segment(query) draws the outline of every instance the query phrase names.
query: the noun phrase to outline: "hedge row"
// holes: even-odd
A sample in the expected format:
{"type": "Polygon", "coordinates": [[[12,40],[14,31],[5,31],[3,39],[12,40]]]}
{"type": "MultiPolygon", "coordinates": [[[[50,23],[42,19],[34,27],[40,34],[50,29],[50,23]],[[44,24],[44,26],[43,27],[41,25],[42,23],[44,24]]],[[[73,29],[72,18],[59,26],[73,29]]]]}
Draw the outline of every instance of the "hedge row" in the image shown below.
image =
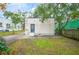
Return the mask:
{"type": "Polygon", "coordinates": [[[79,29],[75,30],[63,30],[62,33],[64,36],[71,38],[78,40],[79,40],[79,29]]]}

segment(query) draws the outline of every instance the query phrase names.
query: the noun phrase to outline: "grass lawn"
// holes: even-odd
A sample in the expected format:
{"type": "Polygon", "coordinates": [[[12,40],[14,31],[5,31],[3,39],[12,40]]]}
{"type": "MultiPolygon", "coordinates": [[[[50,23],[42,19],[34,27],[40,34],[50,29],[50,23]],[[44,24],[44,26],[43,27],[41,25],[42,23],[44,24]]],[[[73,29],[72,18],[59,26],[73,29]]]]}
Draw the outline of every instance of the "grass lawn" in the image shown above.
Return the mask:
{"type": "Polygon", "coordinates": [[[79,41],[74,40],[63,37],[55,38],[52,37],[52,38],[43,37],[45,38],[41,38],[29,39],[25,39],[19,40],[15,42],[10,44],[9,47],[15,50],[16,52],[16,54],[25,54],[30,55],[28,54],[37,55],[35,54],[40,55],[38,54],[45,55],[43,54],[48,55],[53,55],[51,54],[60,55],[75,55],[75,54],[79,55],[79,41]]]}
{"type": "Polygon", "coordinates": [[[13,31],[9,32],[0,32],[0,36],[5,36],[14,35],[19,34],[24,31],[19,30],[21,31],[15,31],[13,34],[13,31]]]}

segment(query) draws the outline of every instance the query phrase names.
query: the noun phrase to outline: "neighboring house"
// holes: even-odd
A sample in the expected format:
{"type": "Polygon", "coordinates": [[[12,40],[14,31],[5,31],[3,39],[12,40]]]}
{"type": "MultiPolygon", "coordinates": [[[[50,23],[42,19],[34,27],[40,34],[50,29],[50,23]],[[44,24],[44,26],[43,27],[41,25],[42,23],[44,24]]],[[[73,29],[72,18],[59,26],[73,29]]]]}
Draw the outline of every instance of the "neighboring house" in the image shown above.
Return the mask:
{"type": "Polygon", "coordinates": [[[16,30],[14,31],[21,30],[21,24],[17,24],[16,27],[17,28],[12,28],[14,27],[12,21],[10,19],[6,19],[1,17],[0,20],[0,31],[11,31],[16,30]]]}
{"type": "Polygon", "coordinates": [[[25,31],[26,29],[25,34],[28,35],[32,36],[37,35],[41,35],[39,36],[44,35],[55,35],[55,28],[54,19],[52,18],[49,19],[43,23],[41,22],[39,18],[26,18],[25,23],[25,31]]]}

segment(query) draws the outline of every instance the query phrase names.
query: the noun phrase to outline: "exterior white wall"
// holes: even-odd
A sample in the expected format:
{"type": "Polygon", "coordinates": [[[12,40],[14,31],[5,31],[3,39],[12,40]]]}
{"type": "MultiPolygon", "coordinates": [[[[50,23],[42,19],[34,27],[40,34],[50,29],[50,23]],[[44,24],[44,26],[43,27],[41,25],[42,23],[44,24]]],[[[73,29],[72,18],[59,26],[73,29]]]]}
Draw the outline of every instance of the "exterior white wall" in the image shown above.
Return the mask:
{"type": "Polygon", "coordinates": [[[0,18],[0,22],[2,23],[2,27],[0,27],[0,30],[6,31],[5,30],[13,31],[13,28],[15,31],[20,30],[21,30],[21,24],[17,24],[16,28],[14,28],[13,27],[12,21],[10,19],[0,18]],[[10,28],[6,28],[6,24],[10,24],[10,28]],[[18,27],[19,27],[19,28],[18,29],[18,27]]]}
{"type": "MultiPolygon", "coordinates": [[[[5,20],[4,18],[0,18],[0,22],[2,23],[2,27],[0,27],[0,30],[4,30],[2,31],[6,30],[6,24],[8,24],[6,23],[11,24],[11,21],[5,20]]],[[[10,30],[9,28],[8,30],[10,30]]]]}
{"type": "Polygon", "coordinates": [[[54,35],[55,33],[55,29],[54,25],[55,27],[54,23],[54,19],[49,19],[43,23],[41,22],[39,18],[27,18],[25,22],[25,28],[26,32],[24,32],[28,35],[32,34],[37,35],[54,35]],[[35,24],[35,33],[31,33],[30,31],[31,29],[30,28],[30,24],[35,24]]]}

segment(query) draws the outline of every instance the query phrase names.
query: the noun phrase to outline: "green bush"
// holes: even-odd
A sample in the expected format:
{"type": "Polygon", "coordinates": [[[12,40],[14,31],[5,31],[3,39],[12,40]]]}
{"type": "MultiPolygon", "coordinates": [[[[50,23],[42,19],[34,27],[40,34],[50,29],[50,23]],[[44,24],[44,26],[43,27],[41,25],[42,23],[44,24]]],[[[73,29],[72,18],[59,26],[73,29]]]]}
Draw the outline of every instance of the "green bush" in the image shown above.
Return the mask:
{"type": "Polygon", "coordinates": [[[12,49],[8,48],[8,47],[5,40],[1,37],[0,38],[0,54],[4,54],[2,53],[5,52],[5,54],[9,54],[7,53],[12,49]]]}

